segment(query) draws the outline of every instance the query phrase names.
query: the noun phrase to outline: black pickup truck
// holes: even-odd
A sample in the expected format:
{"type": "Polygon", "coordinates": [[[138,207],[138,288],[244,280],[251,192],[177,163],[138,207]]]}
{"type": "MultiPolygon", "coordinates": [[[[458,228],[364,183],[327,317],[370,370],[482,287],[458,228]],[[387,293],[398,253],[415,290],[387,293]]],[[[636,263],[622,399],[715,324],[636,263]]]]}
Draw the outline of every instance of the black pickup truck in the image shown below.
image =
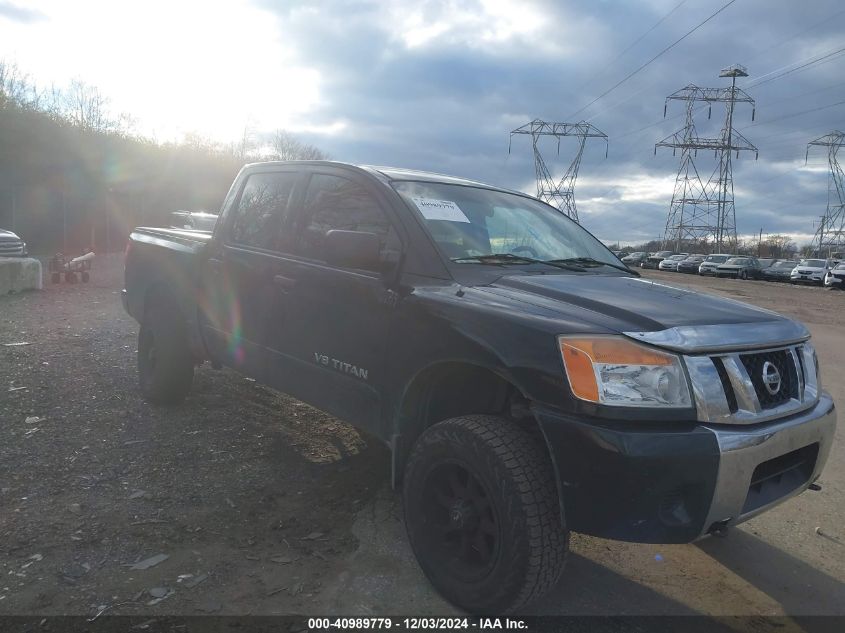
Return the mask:
{"type": "Polygon", "coordinates": [[[526,195],[453,177],[405,170],[324,162],[278,162],[246,165],[226,196],[213,234],[151,227],[134,229],[127,250],[123,303],[139,324],[138,361],[141,391],[153,403],[173,403],[187,396],[196,364],[226,365],[343,419],[384,442],[392,452],[392,483],[402,489],[408,539],[426,575],[447,600],[470,612],[510,612],[552,589],[563,571],[570,531],[635,542],[684,543],[725,530],[812,486],[830,452],[836,419],[833,401],[821,388],[817,358],[805,326],[777,314],[735,302],[648,281],[626,267],[591,234],[556,209],[526,195]]]}

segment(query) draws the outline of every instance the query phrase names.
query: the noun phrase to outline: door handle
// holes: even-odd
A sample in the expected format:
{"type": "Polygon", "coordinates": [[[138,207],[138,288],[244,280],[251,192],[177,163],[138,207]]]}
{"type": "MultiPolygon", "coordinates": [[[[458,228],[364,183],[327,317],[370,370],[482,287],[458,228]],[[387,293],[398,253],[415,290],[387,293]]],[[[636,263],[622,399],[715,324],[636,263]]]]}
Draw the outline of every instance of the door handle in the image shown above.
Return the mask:
{"type": "Polygon", "coordinates": [[[273,283],[283,289],[286,290],[292,289],[296,284],[296,280],[291,278],[286,277],[281,275],[275,275],[273,278],[273,283]]]}

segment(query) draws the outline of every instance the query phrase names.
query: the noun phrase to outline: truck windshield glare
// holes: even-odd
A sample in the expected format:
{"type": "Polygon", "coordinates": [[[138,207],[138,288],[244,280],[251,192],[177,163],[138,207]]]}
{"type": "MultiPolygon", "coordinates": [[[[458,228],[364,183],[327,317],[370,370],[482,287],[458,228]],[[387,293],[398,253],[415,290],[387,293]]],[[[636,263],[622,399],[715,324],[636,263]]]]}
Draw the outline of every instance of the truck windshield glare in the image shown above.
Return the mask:
{"type": "Polygon", "coordinates": [[[423,219],[427,229],[445,256],[461,263],[479,263],[476,258],[499,254],[511,254],[535,260],[554,261],[588,258],[614,268],[619,268],[619,261],[598,240],[558,210],[546,204],[519,195],[475,187],[428,182],[394,181],[392,186],[423,219]]]}

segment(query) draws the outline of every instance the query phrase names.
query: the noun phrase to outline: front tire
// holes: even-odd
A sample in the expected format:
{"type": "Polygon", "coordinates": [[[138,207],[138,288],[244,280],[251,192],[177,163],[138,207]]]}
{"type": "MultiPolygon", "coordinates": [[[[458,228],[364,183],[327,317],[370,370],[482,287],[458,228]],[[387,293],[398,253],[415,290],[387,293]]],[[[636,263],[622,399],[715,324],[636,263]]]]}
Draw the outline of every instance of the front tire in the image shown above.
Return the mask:
{"type": "Polygon", "coordinates": [[[558,581],[563,569],[568,548],[569,534],[562,522],[551,460],[543,445],[509,420],[489,415],[471,415],[446,420],[427,429],[416,442],[405,469],[404,488],[405,523],[412,548],[423,571],[440,594],[457,606],[471,613],[509,613],[546,594],[558,581]]]}
{"type": "Polygon", "coordinates": [[[144,397],[154,404],[175,404],[181,402],[190,391],[194,372],[194,361],[188,345],[185,324],[177,307],[168,302],[162,302],[150,306],[145,313],[139,333],[138,346],[138,365],[140,389],[144,397]]]}

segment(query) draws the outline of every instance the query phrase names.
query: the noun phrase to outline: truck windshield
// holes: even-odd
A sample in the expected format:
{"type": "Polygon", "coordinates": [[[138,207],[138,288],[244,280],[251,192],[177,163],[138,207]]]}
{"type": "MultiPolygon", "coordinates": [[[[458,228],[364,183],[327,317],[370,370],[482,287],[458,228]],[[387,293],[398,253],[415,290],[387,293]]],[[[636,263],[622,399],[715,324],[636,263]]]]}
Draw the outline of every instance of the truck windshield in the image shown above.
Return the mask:
{"type": "Polygon", "coordinates": [[[427,229],[444,255],[455,263],[507,263],[558,262],[577,259],[582,266],[591,260],[590,268],[597,265],[620,268],[619,260],[595,238],[557,209],[529,198],[509,193],[468,186],[439,183],[408,181],[393,181],[392,186],[422,218],[427,229]],[[494,255],[505,255],[505,258],[490,258],[494,255]]]}

